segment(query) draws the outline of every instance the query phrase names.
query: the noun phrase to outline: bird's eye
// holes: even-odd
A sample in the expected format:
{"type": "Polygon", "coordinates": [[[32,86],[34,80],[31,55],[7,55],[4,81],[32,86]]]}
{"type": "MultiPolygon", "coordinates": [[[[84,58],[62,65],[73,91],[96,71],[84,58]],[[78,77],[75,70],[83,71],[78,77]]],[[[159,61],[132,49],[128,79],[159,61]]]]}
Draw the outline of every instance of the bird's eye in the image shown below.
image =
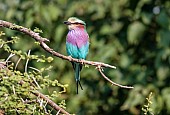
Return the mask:
{"type": "Polygon", "coordinates": [[[73,23],[76,25],[80,24],[76,22],[77,23],[73,23]]]}
{"type": "Polygon", "coordinates": [[[71,24],[78,25],[84,25],[84,24],[76,22],[71,24]]]}

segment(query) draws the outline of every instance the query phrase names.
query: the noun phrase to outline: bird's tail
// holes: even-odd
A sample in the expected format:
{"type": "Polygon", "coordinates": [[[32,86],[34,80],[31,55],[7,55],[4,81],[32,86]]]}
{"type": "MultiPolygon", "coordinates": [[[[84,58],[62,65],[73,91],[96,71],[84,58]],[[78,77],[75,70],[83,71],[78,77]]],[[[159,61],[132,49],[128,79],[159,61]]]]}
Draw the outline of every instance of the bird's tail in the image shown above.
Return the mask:
{"type": "Polygon", "coordinates": [[[82,66],[80,63],[75,63],[75,76],[77,88],[77,95],[78,93],[78,85],[80,85],[80,88],[83,90],[82,86],[80,82],[80,73],[82,66]]]}

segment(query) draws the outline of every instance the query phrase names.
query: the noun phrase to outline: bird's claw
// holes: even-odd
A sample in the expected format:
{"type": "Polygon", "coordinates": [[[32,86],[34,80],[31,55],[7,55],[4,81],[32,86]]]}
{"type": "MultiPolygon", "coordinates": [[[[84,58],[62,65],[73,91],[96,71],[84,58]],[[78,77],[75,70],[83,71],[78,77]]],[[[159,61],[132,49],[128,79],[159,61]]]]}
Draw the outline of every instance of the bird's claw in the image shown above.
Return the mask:
{"type": "Polygon", "coordinates": [[[72,58],[69,54],[68,59],[69,57],[69,61],[72,61],[72,58]]]}
{"type": "Polygon", "coordinates": [[[79,61],[83,66],[85,61],[84,59],[79,59],[79,61]]]}

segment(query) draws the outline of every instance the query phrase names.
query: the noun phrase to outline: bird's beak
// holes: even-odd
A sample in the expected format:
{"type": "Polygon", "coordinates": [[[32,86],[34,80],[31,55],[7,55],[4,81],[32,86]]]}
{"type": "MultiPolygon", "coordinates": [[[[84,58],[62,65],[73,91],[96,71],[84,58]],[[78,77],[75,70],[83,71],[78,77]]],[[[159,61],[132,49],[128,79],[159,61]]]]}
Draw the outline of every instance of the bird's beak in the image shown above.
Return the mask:
{"type": "Polygon", "coordinates": [[[68,21],[64,21],[63,23],[67,25],[70,25],[72,23],[68,21]]]}

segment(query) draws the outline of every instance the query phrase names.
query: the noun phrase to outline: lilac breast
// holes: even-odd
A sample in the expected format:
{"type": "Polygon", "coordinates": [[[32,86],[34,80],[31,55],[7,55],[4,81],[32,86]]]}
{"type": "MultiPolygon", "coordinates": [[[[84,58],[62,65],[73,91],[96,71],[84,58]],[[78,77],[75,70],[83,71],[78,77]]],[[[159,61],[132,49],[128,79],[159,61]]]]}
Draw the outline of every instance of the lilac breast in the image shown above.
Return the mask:
{"type": "Polygon", "coordinates": [[[73,45],[78,47],[79,48],[80,48],[85,45],[87,44],[89,36],[88,36],[87,32],[83,29],[77,29],[73,30],[70,30],[68,33],[67,38],[67,42],[72,44],[73,45]]]}

